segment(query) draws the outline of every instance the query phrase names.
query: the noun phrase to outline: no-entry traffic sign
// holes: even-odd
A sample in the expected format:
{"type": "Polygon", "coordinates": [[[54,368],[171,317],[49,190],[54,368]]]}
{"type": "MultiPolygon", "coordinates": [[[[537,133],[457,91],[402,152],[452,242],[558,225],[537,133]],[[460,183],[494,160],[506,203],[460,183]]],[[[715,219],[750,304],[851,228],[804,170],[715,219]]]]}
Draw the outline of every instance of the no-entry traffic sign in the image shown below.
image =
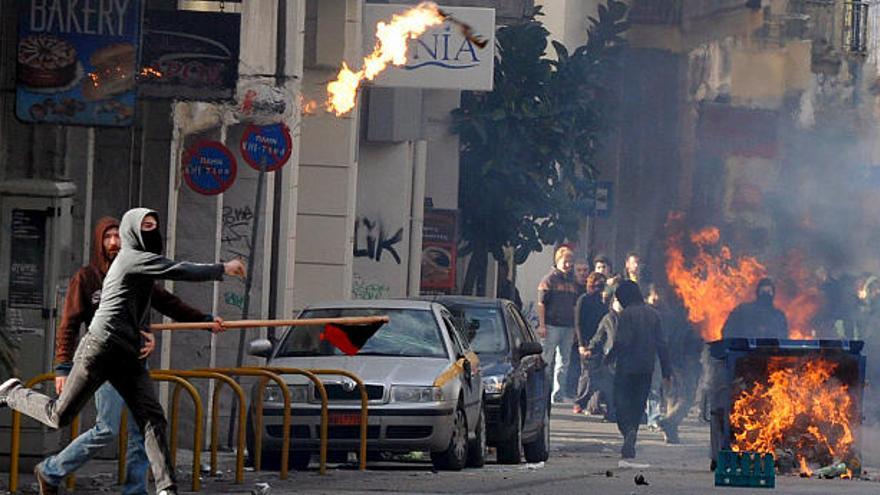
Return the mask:
{"type": "Polygon", "coordinates": [[[196,192],[206,195],[217,195],[227,190],[234,182],[237,172],[237,163],[230,150],[220,142],[204,140],[187,149],[183,157],[183,170],[185,181],[196,192]]]}
{"type": "Polygon", "coordinates": [[[240,151],[243,158],[251,167],[259,171],[271,172],[280,168],[289,160],[292,150],[292,140],[288,127],[282,123],[263,126],[250,125],[246,128],[240,143],[240,151]]]}

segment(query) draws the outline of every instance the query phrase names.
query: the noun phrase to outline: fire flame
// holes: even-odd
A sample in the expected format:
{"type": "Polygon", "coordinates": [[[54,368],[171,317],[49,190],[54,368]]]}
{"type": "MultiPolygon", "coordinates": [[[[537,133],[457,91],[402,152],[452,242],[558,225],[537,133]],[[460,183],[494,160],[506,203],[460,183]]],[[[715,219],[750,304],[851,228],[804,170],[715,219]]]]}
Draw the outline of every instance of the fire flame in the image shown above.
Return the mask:
{"type": "Polygon", "coordinates": [[[801,456],[798,456],[799,465],[800,469],[800,475],[804,477],[812,477],[813,473],[812,469],[809,466],[807,462],[805,457],[801,456]]]}
{"type": "MultiPolygon", "coordinates": [[[[687,310],[689,321],[697,326],[704,340],[709,342],[721,339],[723,326],[730,313],[740,304],[754,299],[758,281],[769,274],[768,269],[753,256],[734,256],[730,248],[721,243],[719,228],[708,227],[689,235],[690,246],[696,251],[691,257],[686,256],[683,229],[679,228],[684,216],[676,214],[671,216],[668,226],[673,233],[668,239],[666,268],[667,278],[687,310]]],[[[805,268],[806,262],[801,254],[794,252],[788,254],[783,262],[778,265],[782,276],[777,282],[775,303],[786,316],[789,324],[789,337],[793,339],[813,339],[813,320],[822,305],[823,301],[818,285],[805,268]]]]}
{"type": "Polygon", "coordinates": [[[429,28],[441,24],[445,18],[434,2],[424,2],[401,14],[394,15],[389,23],[379,22],[376,27],[377,42],[372,53],[363,59],[363,68],[353,72],[344,61],[335,81],[327,84],[327,110],[333,112],[338,116],[344,115],[354,108],[359,87],[364,80],[372,80],[387,68],[388,64],[399,66],[406,63],[407,57],[408,40],[417,38],[429,28]]]}
{"type": "Polygon", "coordinates": [[[735,260],[728,246],[721,246],[718,254],[711,254],[708,249],[720,243],[720,231],[714,227],[708,227],[690,236],[690,240],[697,250],[696,255],[687,262],[684,253],[681,234],[671,235],[667,248],[667,258],[666,269],[669,282],[686,307],[689,320],[696,325],[705,341],[715,341],[721,338],[723,326],[729,314],[737,305],[754,297],[755,286],[760,279],[766,275],[766,269],[754,257],[743,257],[735,260]]]}
{"type": "Polygon", "coordinates": [[[847,460],[853,455],[854,434],[850,423],[858,411],[847,385],[833,376],[838,364],[822,358],[799,359],[782,357],[772,357],[768,360],[766,381],[759,380],[738,394],[730,415],[730,424],[733,435],[732,450],[740,451],[774,452],[778,449],[789,449],[799,454],[800,471],[806,475],[812,475],[806,457],[823,465],[832,461],[847,460]]]}

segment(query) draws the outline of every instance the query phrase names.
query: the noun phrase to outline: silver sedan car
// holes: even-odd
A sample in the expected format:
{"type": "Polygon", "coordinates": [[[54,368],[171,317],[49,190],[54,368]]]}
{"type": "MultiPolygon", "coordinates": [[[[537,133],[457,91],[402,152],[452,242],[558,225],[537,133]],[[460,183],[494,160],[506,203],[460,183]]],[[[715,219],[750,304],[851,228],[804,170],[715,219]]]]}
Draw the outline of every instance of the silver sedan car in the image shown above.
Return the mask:
{"type": "MultiPolygon", "coordinates": [[[[486,453],[486,433],[482,383],[478,358],[471,350],[463,332],[453,324],[452,315],[441,304],[425,301],[389,300],[335,302],[311,305],[301,312],[299,318],[318,318],[387,315],[390,319],[353,355],[346,355],[322,336],[324,326],[301,326],[288,328],[275,345],[264,339],[251,342],[249,353],[266,358],[268,367],[340,369],[354,373],[365,382],[369,398],[368,451],[372,453],[428,451],[434,466],[440,469],[459,470],[467,466],[482,467],[486,453]]],[[[319,447],[320,405],[319,395],[310,381],[299,375],[283,375],[292,395],[290,465],[303,470],[319,447]]],[[[348,377],[321,376],[330,400],[329,445],[332,459],[345,458],[349,452],[358,452],[360,428],[360,393],[348,377]]],[[[264,463],[277,464],[280,459],[282,431],[282,396],[277,386],[267,385],[264,394],[264,423],[261,431],[264,463]]],[[[249,431],[249,451],[253,452],[254,431],[249,431]]]]}

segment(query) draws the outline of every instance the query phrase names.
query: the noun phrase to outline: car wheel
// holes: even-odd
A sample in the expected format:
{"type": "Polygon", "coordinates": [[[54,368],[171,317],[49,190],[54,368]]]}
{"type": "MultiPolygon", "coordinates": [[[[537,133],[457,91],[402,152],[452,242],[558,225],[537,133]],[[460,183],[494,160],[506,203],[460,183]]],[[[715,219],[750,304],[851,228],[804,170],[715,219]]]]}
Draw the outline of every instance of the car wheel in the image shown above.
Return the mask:
{"type": "Polygon", "coordinates": [[[481,406],[480,414],[475,432],[475,439],[468,444],[468,452],[467,467],[482,467],[485,463],[488,448],[487,445],[485,412],[481,406]]]}
{"type": "Polygon", "coordinates": [[[467,427],[466,416],[460,404],[456,409],[454,415],[452,432],[448,447],[445,451],[431,453],[432,462],[435,468],[442,470],[451,470],[458,471],[465,467],[468,455],[468,448],[467,427]]]}
{"type": "Polygon", "coordinates": [[[535,441],[528,443],[524,445],[524,452],[526,461],[532,463],[539,462],[543,462],[547,460],[549,456],[550,430],[550,409],[548,405],[545,409],[541,431],[535,441]]]}
{"type": "Polygon", "coordinates": [[[512,413],[511,422],[513,429],[509,437],[501,442],[497,445],[497,462],[503,464],[520,464],[522,456],[522,427],[521,408],[517,403],[512,413]]]}

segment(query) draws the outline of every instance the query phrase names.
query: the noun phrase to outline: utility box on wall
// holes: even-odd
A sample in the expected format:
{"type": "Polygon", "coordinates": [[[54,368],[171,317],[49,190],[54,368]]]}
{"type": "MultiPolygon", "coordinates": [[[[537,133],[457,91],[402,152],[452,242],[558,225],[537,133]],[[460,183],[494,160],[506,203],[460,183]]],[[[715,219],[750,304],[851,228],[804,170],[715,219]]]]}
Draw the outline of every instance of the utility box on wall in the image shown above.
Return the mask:
{"type": "MultiPolygon", "coordinates": [[[[17,374],[24,381],[51,370],[54,353],[55,327],[67,284],[67,273],[63,271],[62,262],[70,256],[72,237],[72,206],[76,187],[72,182],[28,179],[0,182],[0,281],[0,326],[19,347],[15,350],[17,374]]],[[[22,422],[21,444],[22,468],[37,461],[47,452],[57,448],[58,434],[47,435],[47,428],[31,420],[22,422]]],[[[8,463],[11,415],[6,411],[0,418],[0,455],[8,463]]]]}

